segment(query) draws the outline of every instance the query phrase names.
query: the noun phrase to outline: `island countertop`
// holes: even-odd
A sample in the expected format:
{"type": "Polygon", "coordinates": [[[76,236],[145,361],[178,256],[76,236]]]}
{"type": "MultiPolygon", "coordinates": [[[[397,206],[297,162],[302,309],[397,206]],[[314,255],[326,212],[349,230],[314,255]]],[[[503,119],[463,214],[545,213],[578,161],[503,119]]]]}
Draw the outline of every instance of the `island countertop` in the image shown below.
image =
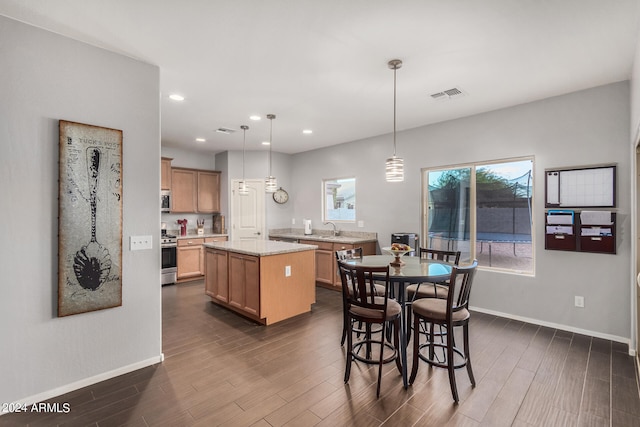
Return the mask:
{"type": "Polygon", "coordinates": [[[225,241],[205,243],[204,247],[255,256],[265,256],[289,253],[314,250],[318,248],[315,245],[292,243],[278,241],[264,240],[238,240],[236,241],[225,241]]]}

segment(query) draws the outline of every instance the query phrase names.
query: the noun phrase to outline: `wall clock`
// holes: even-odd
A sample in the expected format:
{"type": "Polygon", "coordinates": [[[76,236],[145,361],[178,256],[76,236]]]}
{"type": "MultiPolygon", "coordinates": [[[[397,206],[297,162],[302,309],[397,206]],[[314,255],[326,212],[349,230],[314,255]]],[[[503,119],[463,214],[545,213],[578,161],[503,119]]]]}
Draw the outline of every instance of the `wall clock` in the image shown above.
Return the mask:
{"type": "Polygon", "coordinates": [[[289,196],[287,192],[286,192],[281,186],[277,191],[273,193],[273,198],[276,203],[283,204],[287,202],[289,198],[289,196]]]}

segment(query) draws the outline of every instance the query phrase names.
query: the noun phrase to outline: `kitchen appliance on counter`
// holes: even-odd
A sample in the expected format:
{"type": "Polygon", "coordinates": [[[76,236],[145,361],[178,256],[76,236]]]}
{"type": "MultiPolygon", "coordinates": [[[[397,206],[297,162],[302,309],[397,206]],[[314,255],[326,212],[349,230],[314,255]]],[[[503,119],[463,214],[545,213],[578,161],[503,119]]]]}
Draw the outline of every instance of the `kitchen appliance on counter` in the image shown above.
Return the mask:
{"type": "Polygon", "coordinates": [[[411,247],[412,251],[406,254],[412,256],[416,256],[418,252],[419,244],[419,235],[415,233],[393,233],[391,236],[391,243],[398,243],[407,245],[411,247]]]}
{"type": "Polygon", "coordinates": [[[161,229],[161,251],[162,255],[161,280],[161,284],[162,286],[175,283],[177,279],[177,236],[166,234],[166,229],[161,229]]]}
{"type": "Polygon", "coordinates": [[[304,234],[307,235],[311,235],[312,233],[312,227],[311,220],[305,219],[303,220],[304,228],[304,234]]]}
{"type": "Polygon", "coordinates": [[[215,213],[213,215],[213,224],[212,229],[214,234],[226,234],[225,225],[225,219],[224,215],[223,215],[215,213]]]}
{"type": "Polygon", "coordinates": [[[171,191],[169,190],[162,190],[161,193],[160,203],[161,205],[161,212],[170,212],[171,208],[171,191]]]}

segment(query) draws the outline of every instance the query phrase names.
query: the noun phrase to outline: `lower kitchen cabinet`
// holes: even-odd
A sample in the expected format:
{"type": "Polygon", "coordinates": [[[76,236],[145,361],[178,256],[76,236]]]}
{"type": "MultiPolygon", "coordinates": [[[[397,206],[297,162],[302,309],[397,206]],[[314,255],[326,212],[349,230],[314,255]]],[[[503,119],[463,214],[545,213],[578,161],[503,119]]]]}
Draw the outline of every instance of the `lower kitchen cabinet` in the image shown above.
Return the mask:
{"type": "Polygon", "coordinates": [[[205,273],[205,264],[203,243],[208,243],[216,241],[227,241],[227,236],[217,236],[215,237],[178,239],[177,246],[177,279],[179,283],[187,281],[201,279],[205,273]]]}
{"type": "Polygon", "coordinates": [[[204,238],[195,238],[191,239],[179,239],[177,243],[177,277],[178,281],[186,279],[195,279],[200,278],[204,275],[204,271],[202,251],[202,245],[204,242],[204,238]]]}
{"type": "Polygon", "coordinates": [[[229,304],[234,307],[259,318],[260,314],[260,258],[254,256],[244,255],[236,253],[229,253],[229,270],[228,274],[229,288],[229,304]]]}
{"type": "Polygon", "coordinates": [[[338,273],[335,252],[341,250],[352,249],[358,247],[362,247],[363,251],[363,255],[374,255],[376,252],[376,242],[369,242],[353,244],[340,243],[327,241],[309,240],[300,240],[298,243],[315,245],[318,247],[315,254],[316,264],[316,283],[321,286],[337,290],[341,289],[341,280],[338,273]]]}
{"type": "MultiPolygon", "coordinates": [[[[315,264],[314,250],[306,248],[295,248],[295,252],[281,253],[282,248],[261,250],[257,252],[248,254],[245,247],[240,249],[244,253],[234,252],[233,241],[228,245],[205,245],[205,292],[215,304],[222,306],[264,325],[269,325],[311,311],[311,306],[315,301],[315,291],[316,287],[314,278],[315,264]]],[[[237,244],[241,246],[242,242],[238,240],[237,244]]]]}
{"type": "Polygon", "coordinates": [[[226,251],[211,249],[207,249],[205,256],[205,293],[213,299],[225,303],[229,303],[228,271],[227,267],[228,259],[228,252],[226,251]]]}

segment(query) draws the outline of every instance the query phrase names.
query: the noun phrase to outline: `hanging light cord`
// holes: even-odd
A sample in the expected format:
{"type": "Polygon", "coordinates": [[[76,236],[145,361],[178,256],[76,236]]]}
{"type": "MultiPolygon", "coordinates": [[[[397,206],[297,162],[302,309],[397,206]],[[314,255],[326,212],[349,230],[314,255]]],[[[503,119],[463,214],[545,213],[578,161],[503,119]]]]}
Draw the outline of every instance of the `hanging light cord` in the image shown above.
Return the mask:
{"type": "Polygon", "coordinates": [[[243,130],[243,154],[242,158],[243,164],[243,168],[242,181],[245,182],[245,156],[246,136],[246,132],[249,128],[248,126],[244,125],[240,126],[243,130]]]}
{"type": "Polygon", "coordinates": [[[396,78],[397,66],[394,66],[393,71],[394,69],[394,91],[393,112],[393,142],[394,146],[393,155],[395,158],[396,154],[396,78]]]}

